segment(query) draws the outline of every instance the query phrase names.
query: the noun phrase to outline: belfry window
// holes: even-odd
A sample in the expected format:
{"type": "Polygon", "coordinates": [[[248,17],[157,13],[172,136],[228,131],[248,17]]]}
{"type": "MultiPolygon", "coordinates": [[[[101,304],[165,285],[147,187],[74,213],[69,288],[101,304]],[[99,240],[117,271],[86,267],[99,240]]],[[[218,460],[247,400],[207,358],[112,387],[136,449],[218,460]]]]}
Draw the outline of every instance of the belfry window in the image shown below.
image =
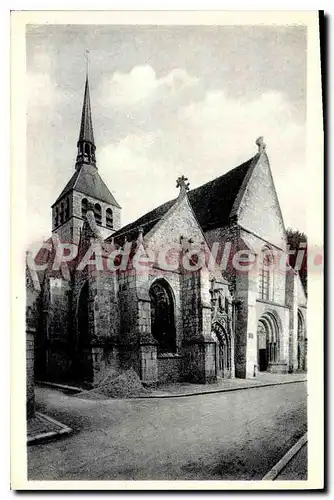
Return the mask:
{"type": "Polygon", "coordinates": [[[106,213],[106,226],[109,228],[113,228],[113,213],[111,208],[107,208],[106,213]]]}
{"type": "Polygon", "coordinates": [[[88,202],[86,198],[83,198],[81,202],[81,215],[84,220],[86,217],[87,212],[88,208],[88,202]]]}
{"type": "Polygon", "coordinates": [[[97,202],[94,207],[94,211],[95,219],[97,224],[100,225],[102,224],[102,212],[101,207],[97,202]]]}
{"type": "Polygon", "coordinates": [[[271,275],[271,273],[273,262],[272,255],[269,249],[266,248],[262,250],[260,257],[259,276],[259,295],[261,299],[268,300],[270,299],[271,275]]]}

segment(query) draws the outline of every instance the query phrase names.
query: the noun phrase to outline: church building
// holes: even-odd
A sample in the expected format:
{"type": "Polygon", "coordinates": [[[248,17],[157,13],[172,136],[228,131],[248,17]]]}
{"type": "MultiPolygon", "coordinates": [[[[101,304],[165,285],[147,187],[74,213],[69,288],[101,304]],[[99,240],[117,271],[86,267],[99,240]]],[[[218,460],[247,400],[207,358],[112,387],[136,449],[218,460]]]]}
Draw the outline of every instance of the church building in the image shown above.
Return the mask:
{"type": "Polygon", "coordinates": [[[35,366],[37,379],[88,386],[93,385],[106,370],[120,370],[132,367],[145,385],[183,381],[198,383],[211,383],[223,378],[255,378],[259,372],[288,373],[307,369],[306,297],[298,272],[287,266],[288,252],[285,228],[265,146],[262,137],[256,141],[257,150],[253,157],[219,177],[191,191],[184,175],[177,180],[177,196],[125,226],[121,224],[121,207],[101,177],[95,155],[96,149],[93,130],[88,77],[86,79],[76,162],[72,176],[52,206],[52,236],[39,252],[38,260],[45,263],[45,270],[37,272],[41,286],[34,305],[36,313],[35,366]],[[128,256],[127,265],[121,265],[126,252],[128,256]]]}

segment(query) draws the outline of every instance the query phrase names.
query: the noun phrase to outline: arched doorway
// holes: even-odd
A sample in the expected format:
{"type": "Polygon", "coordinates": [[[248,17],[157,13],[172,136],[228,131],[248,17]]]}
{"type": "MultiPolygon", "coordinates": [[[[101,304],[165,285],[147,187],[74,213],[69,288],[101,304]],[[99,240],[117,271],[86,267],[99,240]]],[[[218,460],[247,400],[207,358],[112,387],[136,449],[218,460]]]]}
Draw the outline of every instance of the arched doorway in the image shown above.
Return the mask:
{"type": "Polygon", "coordinates": [[[153,337],[158,341],[158,353],[176,353],[176,334],[174,314],[174,302],[171,288],[165,280],[157,280],[152,285],[150,289],[151,309],[151,329],[153,337]]]}
{"type": "Polygon", "coordinates": [[[306,355],[307,357],[306,334],[305,323],[303,315],[299,309],[298,312],[298,322],[297,345],[297,362],[298,370],[302,371],[306,370],[306,355]]]}
{"type": "Polygon", "coordinates": [[[227,333],[225,329],[220,323],[216,322],[213,326],[213,330],[218,340],[218,345],[217,368],[217,373],[218,377],[226,378],[230,378],[232,374],[231,351],[231,344],[230,337],[227,333]]]}
{"type": "Polygon", "coordinates": [[[271,313],[265,313],[260,319],[258,323],[257,333],[258,353],[258,371],[267,371],[271,363],[277,363],[279,360],[279,330],[276,318],[271,313]]]}
{"type": "Polygon", "coordinates": [[[89,319],[89,288],[87,280],[81,289],[78,301],[77,320],[78,329],[77,346],[77,360],[74,377],[81,382],[92,382],[93,378],[93,371],[92,354],[90,342],[89,319]]]}

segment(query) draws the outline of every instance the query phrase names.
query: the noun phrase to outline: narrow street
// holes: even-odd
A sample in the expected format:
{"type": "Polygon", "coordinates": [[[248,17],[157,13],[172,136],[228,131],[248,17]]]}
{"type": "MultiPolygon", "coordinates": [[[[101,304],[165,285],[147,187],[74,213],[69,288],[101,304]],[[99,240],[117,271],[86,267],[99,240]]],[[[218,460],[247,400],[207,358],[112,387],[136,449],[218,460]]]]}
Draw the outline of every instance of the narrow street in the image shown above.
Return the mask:
{"type": "Polygon", "coordinates": [[[306,382],[243,390],[227,393],[208,394],[179,398],[153,399],[102,400],[94,401],[67,395],[53,389],[36,387],[37,409],[73,428],[75,433],[56,441],[28,447],[28,479],[33,480],[178,480],[242,480],[261,479],[307,430],[307,389],[306,382]]]}

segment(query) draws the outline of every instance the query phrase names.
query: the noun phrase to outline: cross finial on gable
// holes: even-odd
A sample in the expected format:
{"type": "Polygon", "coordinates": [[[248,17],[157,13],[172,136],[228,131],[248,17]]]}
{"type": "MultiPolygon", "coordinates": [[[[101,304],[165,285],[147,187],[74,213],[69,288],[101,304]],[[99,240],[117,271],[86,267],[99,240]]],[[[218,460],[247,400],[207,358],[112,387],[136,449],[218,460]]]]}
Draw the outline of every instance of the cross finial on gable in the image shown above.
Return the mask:
{"type": "Polygon", "coordinates": [[[180,191],[179,196],[186,194],[187,191],[189,191],[189,187],[190,185],[187,178],[183,175],[180,178],[179,176],[176,182],[176,188],[180,188],[180,191]]]}
{"type": "Polygon", "coordinates": [[[264,152],[266,148],[266,144],[264,142],[263,136],[261,136],[256,140],[256,144],[258,147],[258,152],[260,153],[264,152]]]}

